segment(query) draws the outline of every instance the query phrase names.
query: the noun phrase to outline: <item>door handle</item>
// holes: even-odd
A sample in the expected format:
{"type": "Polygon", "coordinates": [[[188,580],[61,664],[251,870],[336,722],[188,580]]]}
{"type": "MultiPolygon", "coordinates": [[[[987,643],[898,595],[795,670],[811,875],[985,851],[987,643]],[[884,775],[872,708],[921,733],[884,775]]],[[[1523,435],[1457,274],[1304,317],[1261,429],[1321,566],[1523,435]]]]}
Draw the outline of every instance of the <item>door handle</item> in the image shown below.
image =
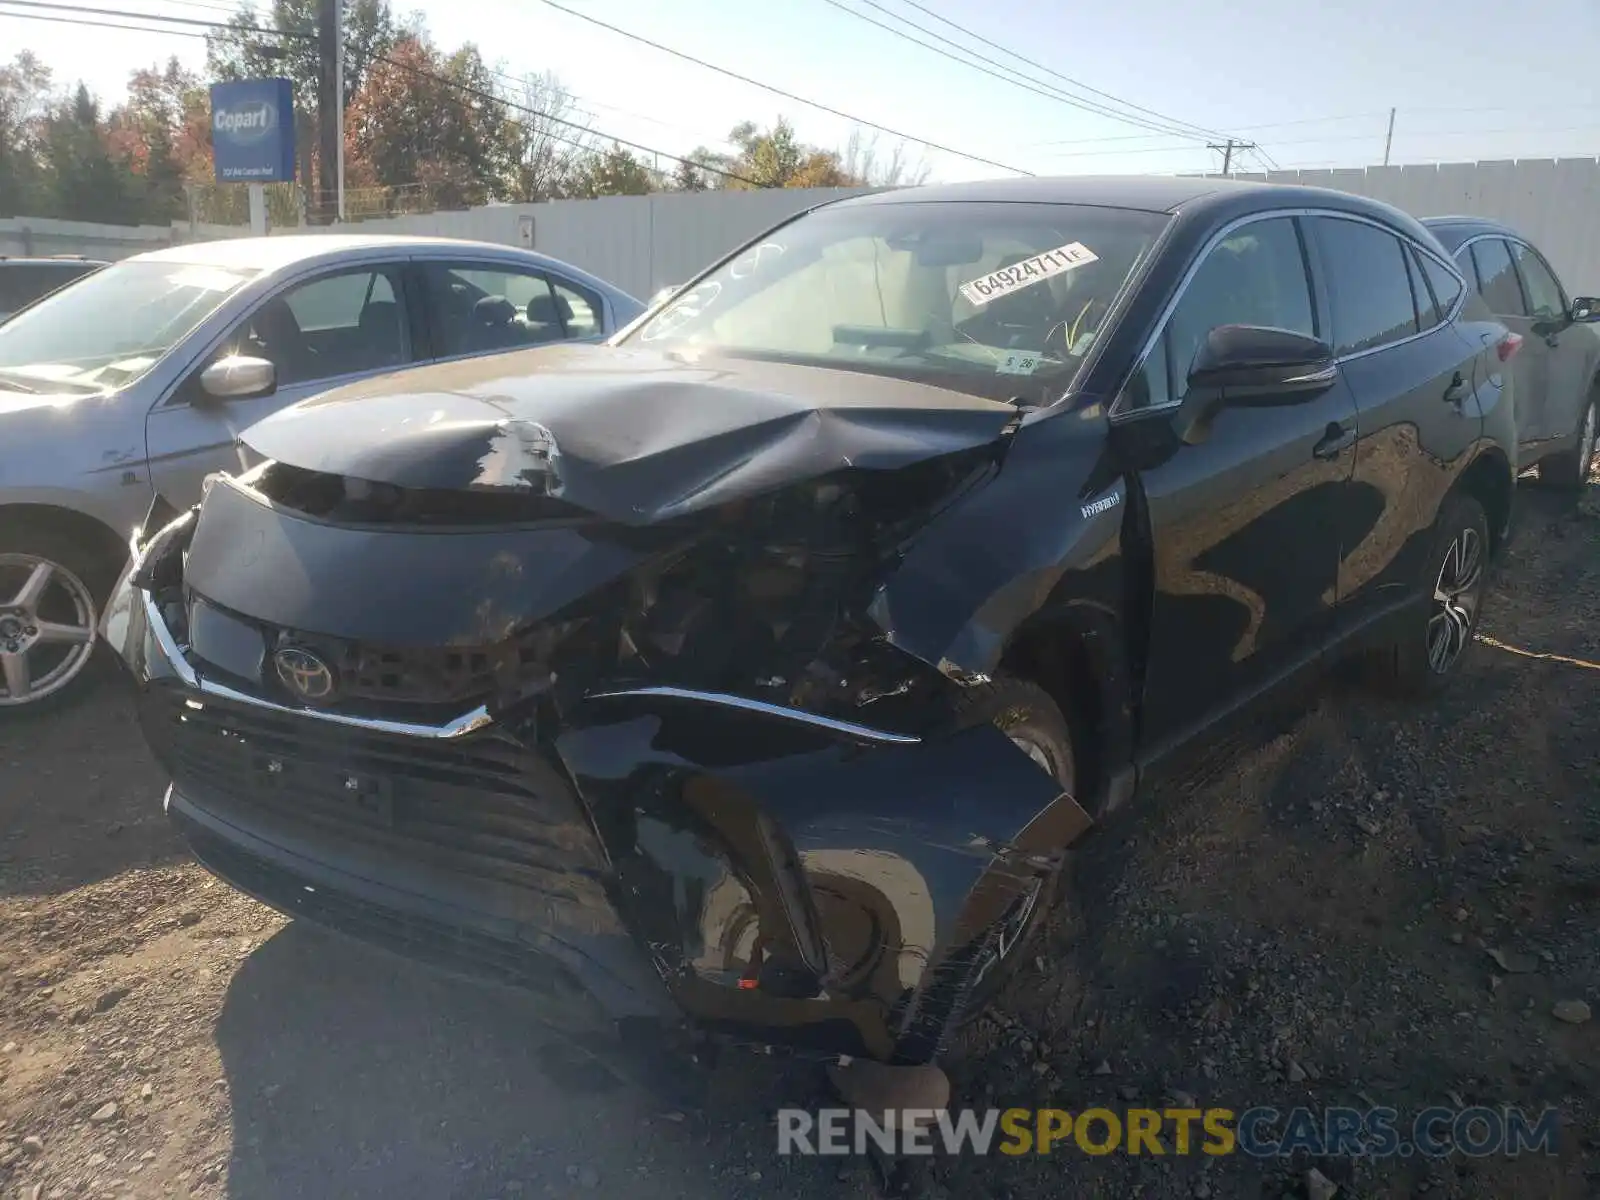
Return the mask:
{"type": "Polygon", "coordinates": [[[1460,404],[1466,400],[1469,393],[1469,388],[1461,372],[1457,371],[1453,376],[1452,380],[1443,395],[1444,400],[1451,403],[1460,404]]]}
{"type": "Polygon", "coordinates": [[[1344,450],[1355,442],[1357,434],[1353,423],[1329,422],[1322,438],[1313,446],[1313,454],[1317,459],[1326,460],[1336,459],[1344,450]]]}

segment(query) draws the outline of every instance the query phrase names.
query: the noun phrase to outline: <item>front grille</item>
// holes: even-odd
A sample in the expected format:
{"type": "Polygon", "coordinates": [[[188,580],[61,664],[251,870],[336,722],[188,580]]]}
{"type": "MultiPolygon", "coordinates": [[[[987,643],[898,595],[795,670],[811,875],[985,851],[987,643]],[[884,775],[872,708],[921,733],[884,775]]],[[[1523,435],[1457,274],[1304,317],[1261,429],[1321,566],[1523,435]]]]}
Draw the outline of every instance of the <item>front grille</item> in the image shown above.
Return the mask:
{"type": "Polygon", "coordinates": [[[179,789],[195,805],[272,840],[275,832],[336,850],[350,847],[421,865],[470,885],[508,885],[515,890],[517,916],[549,929],[602,934],[615,928],[615,916],[603,891],[598,846],[570,789],[554,769],[519,745],[492,733],[443,744],[331,726],[308,718],[207,701],[202,706],[176,696],[146,715],[147,731],[179,789]]]}
{"type": "Polygon", "coordinates": [[[273,639],[310,648],[338,671],[340,699],[466,706],[492,695],[506,680],[512,687],[541,675],[536,651],[510,643],[454,649],[395,647],[287,631],[273,639]]]}

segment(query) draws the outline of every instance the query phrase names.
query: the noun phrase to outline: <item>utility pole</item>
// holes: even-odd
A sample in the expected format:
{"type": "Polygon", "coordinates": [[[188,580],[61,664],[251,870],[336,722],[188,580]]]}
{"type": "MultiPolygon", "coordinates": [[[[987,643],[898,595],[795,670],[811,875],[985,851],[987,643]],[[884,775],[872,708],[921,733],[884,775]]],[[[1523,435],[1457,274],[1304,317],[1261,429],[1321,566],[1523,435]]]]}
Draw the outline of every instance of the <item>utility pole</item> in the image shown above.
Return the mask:
{"type": "Polygon", "coordinates": [[[346,221],[345,188],[344,81],[343,46],[343,0],[335,0],[335,73],[337,164],[336,182],[337,196],[337,216],[340,223],[346,221]]]}
{"type": "Polygon", "coordinates": [[[1383,158],[1383,164],[1386,168],[1390,163],[1390,155],[1396,116],[1396,108],[1392,106],[1389,112],[1388,123],[1383,158]]]}
{"type": "Polygon", "coordinates": [[[1219,144],[1215,143],[1208,144],[1208,148],[1223,153],[1223,172],[1225,176],[1230,174],[1232,159],[1235,151],[1246,151],[1256,149],[1256,144],[1252,142],[1242,142],[1230,137],[1223,143],[1219,144]]]}
{"type": "Polygon", "coordinates": [[[340,148],[339,130],[341,101],[339,94],[339,0],[318,0],[317,40],[319,57],[318,99],[319,166],[315,207],[317,224],[331,223],[337,196],[336,177],[340,148]]]}

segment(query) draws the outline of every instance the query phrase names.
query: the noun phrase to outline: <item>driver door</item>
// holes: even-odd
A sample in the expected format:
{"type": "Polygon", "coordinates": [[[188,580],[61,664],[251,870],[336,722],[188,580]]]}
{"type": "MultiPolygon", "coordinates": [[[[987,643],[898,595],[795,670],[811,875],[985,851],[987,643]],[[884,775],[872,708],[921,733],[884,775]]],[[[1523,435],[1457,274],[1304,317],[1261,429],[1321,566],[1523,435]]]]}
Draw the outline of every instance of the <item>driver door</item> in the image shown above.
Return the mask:
{"type": "Polygon", "coordinates": [[[1146,761],[1164,756],[1317,658],[1336,611],[1341,517],[1355,460],[1357,406],[1343,374],[1326,390],[1280,406],[1223,408],[1199,442],[1179,441],[1172,428],[1196,353],[1212,328],[1232,324],[1274,327],[1328,339],[1327,321],[1312,285],[1301,224],[1295,217],[1270,215],[1232,229],[1206,252],[1119,398],[1111,416],[1123,439],[1157,448],[1134,475],[1150,525],[1153,574],[1143,695],[1143,746],[1146,761]]]}
{"type": "Polygon", "coordinates": [[[152,488],[179,508],[198,502],[202,478],[218,470],[237,472],[248,465],[237,438],[246,428],[280,409],[324,390],[407,365],[413,360],[401,261],[332,270],[287,285],[267,297],[237,324],[146,418],[146,437],[152,488]],[[271,360],[277,370],[277,386],[271,394],[251,398],[217,399],[207,395],[199,382],[206,366],[232,353],[271,360]]]}

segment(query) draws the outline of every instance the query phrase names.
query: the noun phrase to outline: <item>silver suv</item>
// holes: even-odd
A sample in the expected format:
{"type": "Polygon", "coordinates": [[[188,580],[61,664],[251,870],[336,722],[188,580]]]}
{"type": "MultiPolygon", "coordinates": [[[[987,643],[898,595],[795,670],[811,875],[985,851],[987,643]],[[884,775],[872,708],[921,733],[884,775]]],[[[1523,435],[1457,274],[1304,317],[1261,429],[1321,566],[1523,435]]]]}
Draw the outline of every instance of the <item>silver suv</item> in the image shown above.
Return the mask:
{"type": "Polygon", "coordinates": [[[496,353],[553,342],[603,339],[644,309],[629,295],[567,264],[516,248],[443,239],[314,235],[231,240],[162,250],[124,260],[47,297],[0,326],[0,710],[35,709],[75,693],[94,654],[98,611],[126,560],[128,537],[158,495],[181,507],[197,502],[205,475],[240,465],[238,433],[272,412],[330,387],[424,362],[496,353]]]}

